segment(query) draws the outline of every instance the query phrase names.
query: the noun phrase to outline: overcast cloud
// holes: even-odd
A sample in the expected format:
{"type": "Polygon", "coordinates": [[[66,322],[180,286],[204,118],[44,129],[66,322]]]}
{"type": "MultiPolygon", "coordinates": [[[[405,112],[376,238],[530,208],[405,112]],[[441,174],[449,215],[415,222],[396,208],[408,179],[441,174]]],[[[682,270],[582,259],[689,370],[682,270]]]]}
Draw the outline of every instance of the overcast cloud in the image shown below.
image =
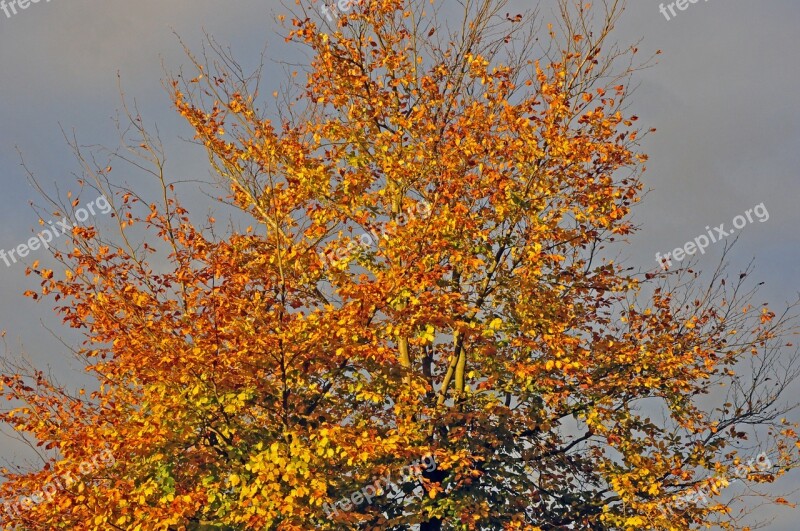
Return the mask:
{"type": "MultiPolygon", "coordinates": [[[[632,0],[617,30],[620,44],[642,39],[643,55],[662,49],[658,65],[639,74],[640,86],[631,103],[645,125],[659,130],[643,144],[651,158],[644,179],[650,192],[634,217],[642,227],[626,251],[633,265],[652,268],[655,252],[672,250],[704,232],[706,225],[718,225],[763,202],[771,217],[766,223],[752,223],[743,229],[732,259],[734,270],[756,258],[756,280],[765,282],[763,299],[779,307],[797,296],[800,279],[800,208],[800,110],[798,86],[800,79],[800,3],[795,0],[701,0],[667,22],[655,0],[632,0]]],[[[168,167],[176,176],[209,179],[207,160],[199,149],[179,139],[192,136],[184,120],[173,111],[162,85],[162,63],[173,69],[188,64],[174,31],[193,49],[199,49],[204,29],[223,44],[230,44],[244,65],[254,65],[265,42],[269,42],[267,57],[280,60],[287,51],[271,15],[284,10],[276,0],[136,0],[54,0],[33,5],[9,19],[0,11],[0,237],[0,249],[8,249],[34,235],[37,217],[27,203],[38,198],[27,182],[15,147],[45,185],[76,190],[72,173],[79,169],[59,129],[74,131],[83,144],[114,144],[115,132],[111,118],[119,106],[117,71],[128,97],[136,99],[145,118],[158,124],[169,155],[168,167]]],[[[47,302],[36,304],[21,295],[34,282],[24,276],[24,266],[8,267],[0,261],[0,330],[6,330],[11,353],[27,352],[37,364],[50,366],[66,383],[79,381],[70,371],[81,371],[66,349],[44,328],[51,328],[67,342],[77,338],[60,327],[47,302]]],[[[787,509],[768,508],[776,523],[768,529],[796,530],[798,514],[787,509]]],[[[30,454],[19,443],[3,437],[0,457],[21,464],[30,454]]],[[[716,246],[700,259],[700,267],[713,267],[722,247],[716,246]]],[[[267,82],[278,84],[284,72],[276,66],[267,67],[267,82]]],[[[544,1],[543,16],[547,19],[551,2],[544,1]]]]}

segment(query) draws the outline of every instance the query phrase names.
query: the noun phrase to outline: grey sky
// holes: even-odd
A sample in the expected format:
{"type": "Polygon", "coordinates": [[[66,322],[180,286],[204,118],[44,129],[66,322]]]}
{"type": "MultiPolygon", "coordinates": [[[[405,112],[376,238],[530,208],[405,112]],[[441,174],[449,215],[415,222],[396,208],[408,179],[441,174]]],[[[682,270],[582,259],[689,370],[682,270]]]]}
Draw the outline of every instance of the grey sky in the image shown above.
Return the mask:
{"type": "MultiPolygon", "coordinates": [[[[796,297],[800,283],[800,208],[796,207],[800,196],[800,37],[796,28],[800,15],[800,3],[795,0],[701,0],[667,22],[655,0],[631,0],[616,37],[623,44],[642,38],[643,55],[661,48],[659,64],[637,76],[641,84],[631,103],[644,124],[659,130],[645,140],[644,149],[651,157],[644,179],[651,192],[634,217],[643,226],[626,251],[634,266],[653,267],[655,253],[669,251],[702,234],[706,225],[730,224],[733,217],[763,202],[771,215],[768,222],[750,224],[743,230],[731,264],[734,270],[756,257],[756,279],[766,281],[762,296],[777,307],[796,297]]],[[[193,49],[200,49],[203,28],[224,44],[230,43],[243,64],[254,64],[265,41],[270,43],[267,55],[277,60],[287,49],[278,35],[270,12],[284,10],[276,0],[138,0],[134,2],[87,0],[54,0],[36,4],[8,19],[0,10],[0,231],[0,249],[8,249],[30,238],[38,220],[27,203],[37,197],[27,183],[14,146],[19,146],[31,168],[45,184],[76,190],[72,174],[79,169],[58,129],[74,130],[82,144],[116,143],[112,117],[119,106],[116,75],[119,70],[127,97],[136,99],[146,119],[157,122],[169,155],[168,168],[177,176],[208,179],[207,160],[200,150],[178,139],[192,136],[184,120],[173,111],[162,85],[162,61],[172,69],[187,63],[173,30],[193,49]]],[[[35,304],[21,295],[33,285],[21,264],[8,268],[0,261],[0,329],[8,330],[7,341],[12,353],[27,352],[38,364],[49,364],[69,382],[69,368],[79,370],[62,346],[42,326],[58,327],[48,303],[35,304]]],[[[776,516],[775,530],[797,529],[795,512],[769,507],[762,516],[776,516]]],[[[28,455],[18,444],[3,437],[0,455],[14,462],[28,455]]],[[[700,259],[701,267],[714,267],[720,244],[700,259]]],[[[279,68],[267,68],[268,83],[277,83],[284,74],[279,68]]],[[[64,339],[75,339],[67,331],[57,330],[64,339]]]]}

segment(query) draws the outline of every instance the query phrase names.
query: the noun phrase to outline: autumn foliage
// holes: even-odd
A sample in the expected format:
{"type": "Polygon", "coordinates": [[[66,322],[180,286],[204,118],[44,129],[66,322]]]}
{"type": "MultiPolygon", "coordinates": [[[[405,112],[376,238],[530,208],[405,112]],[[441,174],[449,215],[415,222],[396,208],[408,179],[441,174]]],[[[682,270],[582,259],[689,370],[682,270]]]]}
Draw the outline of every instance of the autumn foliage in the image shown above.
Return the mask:
{"type": "Polygon", "coordinates": [[[164,166],[161,147],[133,114],[131,154],[118,156],[154,174],[164,194],[155,201],[110,185],[109,168],[93,168],[94,186],[113,198],[118,234],[75,228],[72,249],[55,254],[65,270],[30,269],[43,280],[34,298],[51,297],[67,324],[86,336],[78,354],[98,382],[97,390],[72,392],[36,371],[15,370],[3,375],[2,390],[16,405],[0,418],[49,449],[47,466],[23,473],[6,470],[0,497],[15,500],[105,449],[115,457],[112,465],[94,470],[78,483],[2,521],[28,529],[413,529],[676,529],[711,523],[737,528],[740,509],[726,503],[725,488],[737,465],[765,451],[774,467],[750,469],[744,480],[757,488],[795,465],[797,435],[782,417],[791,407],[780,399],[796,372],[779,365],[793,327],[790,313],[778,315],[753,303],[746,278],[704,277],[690,270],[635,272],[614,259],[633,227],[632,208],[639,202],[644,156],[637,147],[642,133],[625,110],[637,49],[617,47],[608,39],[621,11],[614,1],[592,7],[564,3],[555,26],[539,26],[535,17],[508,15],[504,0],[468,0],[460,13],[420,0],[365,0],[329,24],[312,2],[285,19],[288,40],[306,48],[312,59],[293,84],[270,100],[225,52],[192,59],[197,76],[176,76],[168,85],[176,107],[207,151],[221,188],[230,191],[218,206],[231,220],[200,219],[183,207],[164,166]],[[347,510],[330,511],[332,503],[430,453],[437,468],[347,510]],[[722,494],[706,503],[683,504],[681,496],[698,487],[722,494]]]}

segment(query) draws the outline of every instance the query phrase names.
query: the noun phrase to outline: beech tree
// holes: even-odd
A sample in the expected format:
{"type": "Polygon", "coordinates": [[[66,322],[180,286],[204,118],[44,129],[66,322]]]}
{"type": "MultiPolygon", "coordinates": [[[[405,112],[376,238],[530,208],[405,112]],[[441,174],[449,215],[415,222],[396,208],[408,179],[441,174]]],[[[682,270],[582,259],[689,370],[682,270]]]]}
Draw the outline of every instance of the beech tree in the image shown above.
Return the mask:
{"type": "MultiPolygon", "coordinates": [[[[42,281],[33,299],[54,301],[65,322],[86,338],[76,353],[97,382],[97,389],[72,391],[37,369],[7,362],[1,390],[14,404],[0,419],[41,446],[42,468],[3,473],[4,524],[25,529],[349,529],[492,530],[740,528],[749,508],[731,500],[733,478],[754,489],[796,466],[798,440],[783,396],[797,374],[791,343],[795,328],[792,307],[779,314],[756,302],[748,271],[729,279],[722,265],[706,276],[689,269],[637,271],[615,259],[631,232],[646,158],[638,146],[643,134],[627,110],[632,78],[641,65],[636,48],[615,46],[612,35],[623,6],[612,0],[592,6],[562,0],[554,14],[509,14],[506,0],[364,0],[341,9],[302,2],[284,19],[287,41],[308,50],[310,61],[290,73],[287,88],[272,95],[260,93],[261,68],[251,75],[214,42],[201,56],[189,54],[195,75],[176,75],[166,83],[177,109],[206,151],[222,191],[217,208],[230,222],[189,213],[164,162],[164,150],[134,110],[126,112],[128,148],[110,157],[153,175],[162,192],[155,201],[113,182],[111,168],[79,153],[87,181],[54,212],[68,217],[92,189],[110,198],[119,230],[114,236],[91,226],[75,226],[70,249],[53,252],[64,271],[29,267],[42,281]],[[76,480],[47,493],[42,486],[68,473],[76,480]],[[101,451],[114,458],[87,470],[78,468],[101,451]]],[[[764,491],[766,501],[789,503],[764,491]]]]}

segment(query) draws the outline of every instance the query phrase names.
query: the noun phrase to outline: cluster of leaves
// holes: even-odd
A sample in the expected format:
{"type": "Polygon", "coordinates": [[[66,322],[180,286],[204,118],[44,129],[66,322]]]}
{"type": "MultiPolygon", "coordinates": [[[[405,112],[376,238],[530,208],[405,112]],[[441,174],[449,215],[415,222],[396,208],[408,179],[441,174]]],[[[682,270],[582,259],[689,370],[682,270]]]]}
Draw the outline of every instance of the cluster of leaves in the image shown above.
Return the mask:
{"type": "MultiPolygon", "coordinates": [[[[735,519],[728,505],[686,506],[681,495],[698,485],[717,484],[738,464],[755,431],[764,437],[776,470],[753,472],[751,482],[768,482],[793,465],[797,435],[782,419],[780,396],[796,373],[775,366],[791,326],[791,317],[753,309],[741,281],[728,286],[719,271],[702,290],[695,272],[635,274],[609,258],[608,246],[633,231],[629,211],[640,198],[643,155],[637,152],[636,117],[624,113],[632,66],[614,69],[638,50],[619,50],[607,41],[620,12],[615,2],[594,8],[562,2],[561,27],[549,27],[540,43],[533,17],[503,15],[504,0],[469,0],[455,30],[435,6],[419,0],[365,0],[328,26],[312,6],[293,15],[286,37],[312,51],[305,84],[289,91],[278,120],[262,116],[257,83],[217,48],[218,62],[192,58],[198,71],[195,79],[176,78],[170,85],[176,106],[205,146],[232,207],[253,226],[216,235],[214,218],[206,231],[193,222],[164,175],[162,152],[134,115],[131,123],[142,139],[131,151],[149,163],[162,186],[163,202],[147,205],[133,191],[117,194],[114,208],[122,235],[118,243],[104,242],[93,228],[73,229],[74,250],[55,256],[67,266],[63,277],[32,267],[42,278],[41,295],[54,295],[66,323],[86,335],[80,355],[100,384],[95,392],[73,396],[43,376],[5,375],[2,391],[23,404],[0,419],[58,451],[41,473],[7,474],[0,495],[8,499],[35,489],[54,470],[66,469],[108,446],[117,464],[6,521],[32,529],[411,529],[685,529],[714,522],[731,527],[735,519]],[[327,515],[325,506],[431,452],[438,466],[395,495],[384,494],[347,512],[327,515]],[[374,248],[333,264],[321,257],[359,231],[382,234],[374,248]],[[736,376],[743,361],[756,367],[750,378],[736,376]],[[408,210],[427,212],[425,216],[401,217],[408,210]],[[729,398],[711,402],[718,388],[729,398]],[[136,234],[150,243],[132,245],[136,234]]],[[[99,187],[108,186],[107,171],[95,172],[99,187]]]]}

